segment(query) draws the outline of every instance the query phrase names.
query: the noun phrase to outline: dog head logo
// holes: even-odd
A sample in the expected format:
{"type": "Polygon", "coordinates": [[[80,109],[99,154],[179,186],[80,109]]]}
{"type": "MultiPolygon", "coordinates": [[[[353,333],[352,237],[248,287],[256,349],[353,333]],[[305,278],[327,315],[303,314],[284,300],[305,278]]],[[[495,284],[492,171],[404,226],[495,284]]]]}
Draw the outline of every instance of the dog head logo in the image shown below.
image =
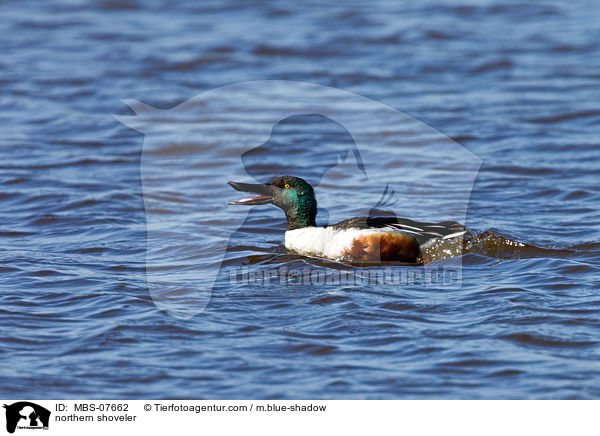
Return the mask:
{"type": "MultiPolygon", "coordinates": [[[[147,229],[146,276],[149,291],[156,305],[174,316],[185,319],[202,312],[209,302],[213,290],[219,287],[219,275],[230,237],[246,220],[249,209],[227,207],[235,194],[227,184],[229,180],[252,183],[264,183],[275,176],[290,175],[303,177],[316,188],[319,206],[326,205],[330,214],[335,216],[343,203],[345,216],[331,217],[327,220],[369,215],[370,210],[395,205],[399,216],[425,220],[435,217],[464,223],[470,194],[481,160],[462,146],[429,126],[387,105],[350,92],[315,84],[289,81],[255,81],[233,84],[207,91],[171,109],[161,110],[137,101],[123,100],[134,112],[135,116],[114,116],[122,123],[144,134],[140,171],[147,229]],[[323,137],[318,141],[311,141],[319,132],[302,131],[307,128],[295,118],[317,115],[342,127],[347,134],[341,144],[338,137],[323,137]],[[370,204],[352,201],[358,189],[369,193],[370,204]],[[277,137],[279,130],[286,130],[286,136],[277,137]]],[[[317,222],[324,224],[325,213],[319,212],[317,222]]]]}
{"type": "Polygon", "coordinates": [[[6,428],[9,433],[14,433],[17,427],[19,428],[34,429],[40,428],[47,429],[49,425],[49,421],[51,412],[45,408],[34,403],[22,401],[24,402],[17,402],[10,405],[4,405],[6,417],[6,428]]]}

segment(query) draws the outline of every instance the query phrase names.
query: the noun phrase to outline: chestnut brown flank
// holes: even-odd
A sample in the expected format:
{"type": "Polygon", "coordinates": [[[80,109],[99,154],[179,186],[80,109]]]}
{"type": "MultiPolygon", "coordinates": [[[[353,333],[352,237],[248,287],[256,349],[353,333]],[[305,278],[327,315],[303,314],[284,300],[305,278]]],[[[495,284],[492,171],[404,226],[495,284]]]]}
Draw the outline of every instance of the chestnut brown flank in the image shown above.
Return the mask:
{"type": "Polygon", "coordinates": [[[380,232],[355,237],[352,246],[344,252],[345,256],[355,261],[365,262],[366,261],[394,261],[415,262],[420,254],[420,250],[418,242],[410,235],[403,233],[380,232]]]}

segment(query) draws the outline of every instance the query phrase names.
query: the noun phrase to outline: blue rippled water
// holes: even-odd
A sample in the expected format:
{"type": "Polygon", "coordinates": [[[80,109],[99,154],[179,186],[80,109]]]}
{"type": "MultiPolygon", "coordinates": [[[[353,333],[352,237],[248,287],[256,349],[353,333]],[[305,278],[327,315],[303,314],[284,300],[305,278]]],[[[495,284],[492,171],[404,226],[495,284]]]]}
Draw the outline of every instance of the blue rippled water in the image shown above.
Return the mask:
{"type": "MultiPolygon", "coordinates": [[[[1,3],[0,134],[0,396],[6,398],[262,398],[399,399],[600,398],[600,141],[600,7],[593,1],[487,1],[354,2],[325,5],[320,2],[246,2],[76,1],[1,3]],[[218,232],[241,212],[226,204],[237,197],[224,183],[242,174],[261,180],[290,171],[319,183],[320,220],[349,217],[352,203],[372,205],[379,191],[363,184],[361,172],[327,172],[353,140],[344,127],[318,115],[299,115],[277,125],[265,146],[243,154],[240,140],[275,108],[249,110],[245,100],[215,102],[210,116],[193,104],[194,125],[208,134],[182,128],[176,140],[160,136],[149,152],[163,163],[176,156],[189,164],[155,179],[165,187],[157,197],[142,196],[144,136],[113,118],[134,114],[121,100],[136,99],[166,111],[206,90],[237,82],[265,79],[309,82],[350,91],[397,108],[456,141],[482,160],[465,217],[471,236],[461,260],[461,285],[450,290],[418,284],[365,283],[354,285],[273,280],[264,285],[231,279],[230,269],[269,272],[284,268],[309,271],[370,271],[286,253],[282,245],[285,225],[280,211],[255,206],[229,240],[223,264],[200,248],[185,245],[197,232],[215,232],[207,244],[221,244],[218,232]],[[157,223],[179,233],[180,246],[169,247],[177,262],[158,266],[166,284],[176,274],[202,278],[204,271],[193,267],[198,258],[209,259],[219,270],[212,296],[201,313],[184,320],[156,307],[146,260],[164,254],[165,248],[150,243],[151,216],[161,216],[157,223]],[[204,208],[208,201],[215,217],[172,229],[168,220],[190,207],[204,208]],[[220,155],[193,159],[192,149],[218,143],[220,155]],[[351,199],[339,194],[341,185],[355,192],[351,199]],[[153,197],[161,207],[150,212],[145,207],[153,197]]],[[[380,166],[368,170],[372,182],[393,174],[407,185],[395,188],[399,201],[392,208],[399,216],[434,221],[450,220],[452,194],[410,184],[419,169],[380,159],[380,166]]],[[[382,152],[395,141],[395,130],[364,119],[371,147],[382,152]]],[[[150,118],[159,134],[173,125],[191,125],[188,111],[150,118]]],[[[423,135],[424,155],[435,163],[436,153],[423,135]]],[[[420,267],[397,267],[404,272],[420,267]]]]}

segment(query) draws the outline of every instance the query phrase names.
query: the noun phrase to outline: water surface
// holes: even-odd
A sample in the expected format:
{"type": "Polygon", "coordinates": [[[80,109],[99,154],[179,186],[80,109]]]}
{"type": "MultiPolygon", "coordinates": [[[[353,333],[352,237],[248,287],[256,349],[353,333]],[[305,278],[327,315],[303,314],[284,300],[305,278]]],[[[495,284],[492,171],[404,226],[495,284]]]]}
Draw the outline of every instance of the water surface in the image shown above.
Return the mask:
{"type": "MultiPolygon", "coordinates": [[[[600,85],[600,10],[594,2],[423,1],[416,4],[389,2],[347,2],[339,6],[324,6],[317,2],[132,2],[59,2],[24,2],[0,5],[3,56],[0,60],[1,143],[0,182],[0,285],[0,396],[7,398],[373,398],[384,399],[431,398],[598,398],[600,394],[600,264],[599,189],[600,85]],[[230,268],[336,270],[348,267],[287,254],[282,246],[284,222],[276,208],[254,208],[231,238],[217,285],[204,312],[188,320],[176,319],[154,306],[146,276],[147,228],[141,173],[143,135],[117,122],[111,114],[132,115],[121,99],[134,98],[166,110],[206,90],[231,83],[263,79],[296,80],[336,87],[375,99],[405,112],[461,144],[482,159],[466,215],[466,224],[472,233],[468,253],[461,256],[463,285],[452,290],[413,284],[319,285],[273,281],[266,286],[230,281],[230,268]]],[[[187,183],[167,192],[165,218],[202,199],[240,172],[262,180],[292,168],[321,181],[323,162],[337,162],[339,150],[352,143],[345,128],[316,115],[293,118],[280,125],[271,140],[295,152],[289,162],[259,150],[240,156],[235,127],[243,129],[262,116],[257,112],[245,120],[235,119],[215,138],[232,157],[215,162],[191,161],[189,172],[215,172],[213,185],[187,183]],[[305,151],[326,143],[319,156],[305,151]]],[[[350,203],[335,196],[337,188],[361,184],[354,201],[372,207],[383,187],[363,185],[360,170],[346,171],[330,168],[317,192],[324,222],[348,217],[350,203]]],[[[400,202],[386,207],[402,217],[432,220],[454,219],[441,191],[419,196],[407,170],[407,190],[395,189],[400,202]]],[[[184,132],[179,143],[165,144],[165,156],[174,156],[208,140],[184,132]]],[[[214,198],[216,233],[221,219],[237,213],[226,203],[238,198],[214,198]]],[[[389,146],[389,130],[372,131],[372,147],[389,146]]],[[[180,248],[180,272],[202,255],[180,248]]],[[[381,174],[395,170],[382,163],[381,174]]],[[[194,231],[193,221],[183,235],[194,231]]]]}

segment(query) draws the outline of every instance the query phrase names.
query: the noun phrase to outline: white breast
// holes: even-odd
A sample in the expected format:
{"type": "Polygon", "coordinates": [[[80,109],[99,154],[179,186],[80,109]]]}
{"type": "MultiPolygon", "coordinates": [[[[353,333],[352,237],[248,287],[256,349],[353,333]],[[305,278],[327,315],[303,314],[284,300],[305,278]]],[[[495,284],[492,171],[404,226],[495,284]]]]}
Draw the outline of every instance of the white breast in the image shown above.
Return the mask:
{"type": "Polygon", "coordinates": [[[394,230],[380,229],[360,229],[356,228],[346,229],[336,229],[329,227],[307,227],[300,229],[286,231],[285,236],[285,248],[304,254],[337,259],[341,258],[347,250],[351,249],[354,239],[358,236],[381,232],[394,232],[394,230]]]}

